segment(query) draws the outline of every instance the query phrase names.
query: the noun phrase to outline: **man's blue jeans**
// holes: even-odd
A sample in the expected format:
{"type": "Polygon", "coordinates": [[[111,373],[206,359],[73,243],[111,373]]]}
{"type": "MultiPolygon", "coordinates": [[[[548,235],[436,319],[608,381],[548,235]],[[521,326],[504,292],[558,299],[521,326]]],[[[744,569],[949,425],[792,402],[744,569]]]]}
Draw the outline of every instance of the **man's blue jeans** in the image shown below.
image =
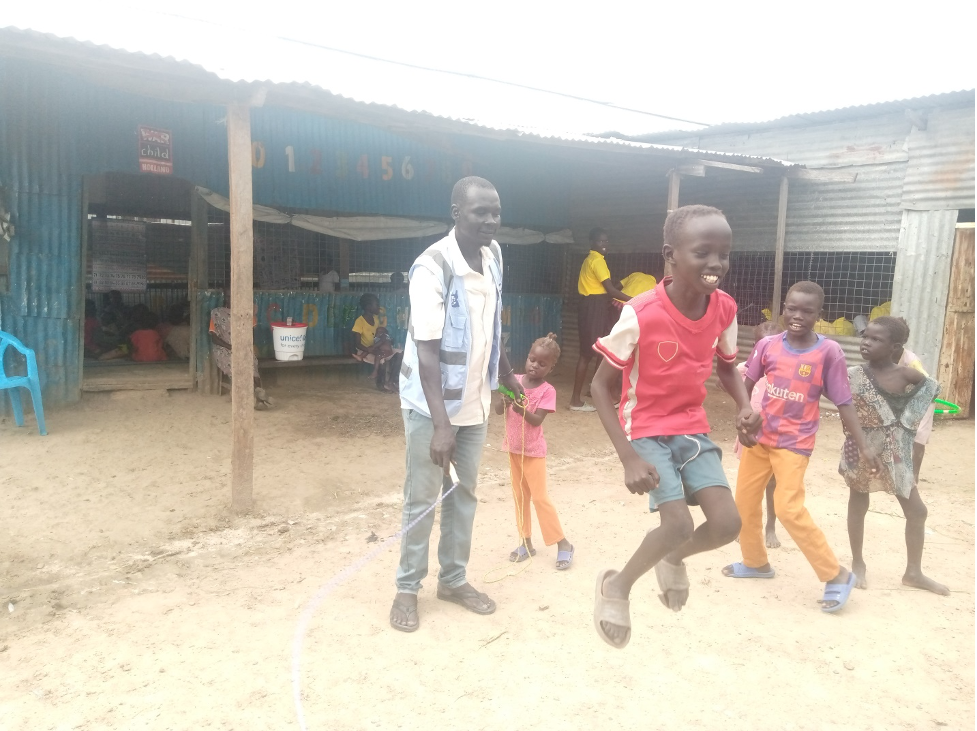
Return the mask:
{"type": "MultiPolygon", "coordinates": [[[[470,556],[473,525],[477,502],[475,491],[479,466],[487,431],[487,421],[481,425],[454,427],[456,442],[454,458],[460,484],[441,504],[441,534],[438,549],[440,568],[438,582],[451,589],[467,583],[466,568],[470,556]]],[[[434,431],[433,420],[414,410],[402,410],[406,436],[406,470],[402,527],[406,527],[436,501],[442,489],[447,490],[451,484],[440,468],[430,460],[430,446],[434,431]]],[[[402,537],[400,562],[396,574],[397,592],[417,594],[428,571],[429,545],[435,514],[433,510],[402,537]]]]}

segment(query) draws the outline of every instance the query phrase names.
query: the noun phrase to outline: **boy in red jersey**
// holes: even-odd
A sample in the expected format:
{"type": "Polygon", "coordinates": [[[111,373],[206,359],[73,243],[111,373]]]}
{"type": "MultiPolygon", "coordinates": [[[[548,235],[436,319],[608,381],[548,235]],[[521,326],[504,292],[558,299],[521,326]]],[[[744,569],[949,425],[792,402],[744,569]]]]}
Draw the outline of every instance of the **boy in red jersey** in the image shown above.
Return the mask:
{"type": "Polygon", "coordinates": [[[819,401],[822,394],[834,403],[845,426],[873,474],[881,467],[878,457],[868,448],[853,405],[844,353],[838,344],[813,331],[824,304],[824,290],[814,282],[804,281],[794,284],[786,295],[783,318],[786,332],[759,340],[746,369],[746,389],[750,392],[761,377],[768,379],[761,405],[762,426],[756,439],[745,442],[737,479],[736,504],[742,520],[740,540],[743,561],[724,567],[723,574],[733,578],[773,578],[775,573],[768,562],[762,530],[762,501],[764,489],[772,474],[776,479],[775,510],[778,518],[826,586],[821,603],[823,612],[837,612],[846,604],[857,577],[841,565],[804,505],[804,476],[819,425],[819,401]]]}
{"type": "Polygon", "coordinates": [[[713,207],[695,205],[679,208],[668,215],[664,228],[663,256],[673,272],[652,290],[635,297],[622,308],[621,317],[608,336],[599,339],[593,348],[604,357],[592,384],[593,402],[624,467],[626,485],[633,494],[649,494],[651,506],[661,513],[661,526],[648,532],[638,549],[620,572],[607,568],[597,576],[594,620],[597,633],[614,648],[624,648],[630,638],[629,594],[637,579],[654,566],[661,591],[661,602],[676,612],[687,602],[689,583],[683,558],[730,543],[740,530],[740,520],[721,463],[721,450],[708,437],[709,425],[702,406],[714,356],[718,356],[717,376],[738,407],[737,428],[746,444],[753,443],[750,436],[759,426],[759,416],[752,412],[745,386],[734,365],[737,353],[736,303],[718,288],[729,267],[732,233],[724,215],[713,207]],[[696,530],[686,502],[693,494],[707,520],[696,530]],[[623,389],[613,393],[619,371],[623,371],[623,389]],[[613,406],[618,397],[622,400],[617,414],[613,406]]]}

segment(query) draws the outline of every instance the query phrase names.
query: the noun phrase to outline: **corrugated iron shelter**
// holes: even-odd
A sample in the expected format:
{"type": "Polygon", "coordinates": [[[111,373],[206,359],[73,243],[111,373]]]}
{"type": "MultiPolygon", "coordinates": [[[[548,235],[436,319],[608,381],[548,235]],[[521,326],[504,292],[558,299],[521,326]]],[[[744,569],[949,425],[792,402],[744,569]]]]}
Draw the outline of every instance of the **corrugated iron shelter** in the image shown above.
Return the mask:
{"type": "MultiPolygon", "coordinates": [[[[762,156],[707,151],[625,139],[606,130],[635,131],[702,126],[477,79],[448,87],[441,72],[402,68],[274,38],[274,52],[259,55],[233,31],[181,21],[169,32],[141,34],[104,26],[78,13],[66,27],[62,18],[39,18],[0,30],[0,182],[14,231],[1,252],[0,327],[14,332],[39,352],[47,399],[70,402],[83,390],[83,319],[91,275],[92,217],[144,225],[146,241],[165,241],[173,251],[184,251],[185,274],[176,255],[149,264],[185,280],[196,334],[188,373],[174,384],[162,377],[156,387],[205,386],[207,313],[230,282],[236,342],[250,342],[250,299],[261,303],[260,323],[274,316],[319,314],[321,355],[334,354],[354,295],[323,295],[274,287],[255,298],[251,289],[266,250],[289,260],[307,243],[290,224],[252,223],[252,205],[271,206],[286,221],[298,215],[399,217],[446,223],[450,185],[465,173],[483,174],[498,186],[513,240],[567,240],[564,230],[579,232],[607,223],[626,251],[660,251],[661,220],[676,200],[682,171],[735,185],[746,175],[772,181],[755,189],[773,198],[755,205],[776,213],[781,178],[804,173],[801,166],[762,156]],[[166,147],[165,160],[142,160],[141,134],[166,147]],[[229,199],[230,216],[204,204],[198,185],[229,199]]],[[[510,347],[525,350],[527,337],[559,327],[563,298],[574,264],[565,244],[511,245],[507,252],[510,347]]],[[[232,382],[235,447],[231,458],[236,507],[250,505],[251,406],[249,377],[232,382]]],[[[355,289],[353,266],[364,245],[322,236],[312,246],[338,253],[341,276],[355,289]]],[[[378,243],[373,248],[389,273],[422,238],[378,243]]],[[[250,348],[235,348],[234,373],[250,373],[250,348]]],[[[404,297],[389,293],[385,304],[399,313],[404,297]]],[[[153,22],[175,23],[169,16],[153,16],[153,22]]],[[[146,27],[138,12],[129,22],[146,27]]]]}
{"type": "MultiPolygon", "coordinates": [[[[853,275],[852,262],[864,261],[884,269],[891,286],[891,313],[907,318],[912,331],[911,345],[931,373],[939,373],[944,387],[969,403],[973,399],[973,363],[960,369],[955,352],[943,350],[948,309],[958,306],[948,301],[957,230],[973,227],[975,200],[975,93],[971,90],[793,116],[764,123],[718,125],[690,133],[644,135],[635,139],[748,154],[765,154],[804,165],[808,170],[837,173],[840,182],[800,181],[791,183],[784,248],[787,261],[810,259],[822,262],[810,276],[830,291],[843,288],[853,275]],[[950,383],[949,372],[970,373],[970,384],[950,383]]],[[[761,252],[767,251],[774,232],[767,216],[752,241],[736,243],[761,252]]],[[[971,313],[969,333],[951,340],[973,342],[973,317],[971,313]]],[[[848,350],[854,349],[855,341],[841,337],[848,350]]],[[[970,404],[963,403],[963,413],[969,413],[970,404]]]]}

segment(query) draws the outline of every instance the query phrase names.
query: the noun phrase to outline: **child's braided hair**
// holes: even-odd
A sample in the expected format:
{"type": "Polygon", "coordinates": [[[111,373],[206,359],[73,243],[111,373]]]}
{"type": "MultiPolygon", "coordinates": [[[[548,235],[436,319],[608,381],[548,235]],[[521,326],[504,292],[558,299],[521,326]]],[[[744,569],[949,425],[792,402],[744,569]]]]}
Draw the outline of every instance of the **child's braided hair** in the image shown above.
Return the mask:
{"type": "Polygon", "coordinates": [[[557,341],[557,337],[555,333],[550,332],[544,337],[539,338],[532,343],[532,348],[540,348],[553,354],[555,359],[554,362],[558,361],[561,353],[560,347],[557,341]]]}

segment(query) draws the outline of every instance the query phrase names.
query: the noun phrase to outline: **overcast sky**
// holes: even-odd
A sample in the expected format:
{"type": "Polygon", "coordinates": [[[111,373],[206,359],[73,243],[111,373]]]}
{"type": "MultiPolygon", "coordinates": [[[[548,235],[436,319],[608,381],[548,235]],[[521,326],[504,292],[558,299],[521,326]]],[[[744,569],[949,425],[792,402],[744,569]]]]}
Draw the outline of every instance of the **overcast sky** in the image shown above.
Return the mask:
{"type": "MultiPolygon", "coordinates": [[[[540,0],[373,2],[366,0],[262,0],[169,0],[142,8],[228,24],[241,24],[267,33],[414,64],[536,86],[698,122],[759,121],[795,113],[891,100],[975,87],[970,35],[974,19],[973,2],[930,0],[923,2],[878,2],[822,0],[816,3],[750,1],[677,0],[669,3],[611,0],[587,3],[540,0]]],[[[84,6],[108,24],[121,15],[118,4],[95,0],[84,6]]]]}
{"type": "Polygon", "coordinates": [[[202,18],[234,18],[276,34],[395,60],[523,83],[701,122],[765,120],[788,114],[910,97],[974,87],[974,65],[969,37],[974,18],[973,2],[930,0],[923,2],[878,2],[822,0],[816,3],[786,2],[679,0],[670,3],[610,0],[582,3],[541,0],[378,2],[350,0],[328,2],[266,1],[247,12],[242,2],[171,0],[154,8],[202,18]]]}

